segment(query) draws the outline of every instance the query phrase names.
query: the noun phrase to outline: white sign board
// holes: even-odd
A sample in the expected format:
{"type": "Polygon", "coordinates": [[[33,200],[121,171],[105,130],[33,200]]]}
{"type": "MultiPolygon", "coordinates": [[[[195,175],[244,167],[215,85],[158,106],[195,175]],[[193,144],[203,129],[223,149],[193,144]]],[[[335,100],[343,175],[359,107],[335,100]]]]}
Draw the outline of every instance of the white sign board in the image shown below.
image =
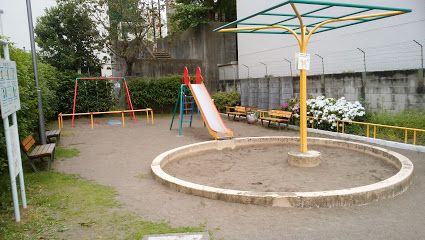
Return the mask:
{"type": "Polygon", "coordinates": [[[20,109],[20,105],[18,83],[16,67],[16,63],[12,61],[0,60],[0,102],[2,118],[5,118],[20,109]]]}
{"type": "Polygon", "coordinates": [[[295,60],[297,67],[298,70],[310,70],[310,54],[304,53],[296,53],[295,58],[295,60]]]}

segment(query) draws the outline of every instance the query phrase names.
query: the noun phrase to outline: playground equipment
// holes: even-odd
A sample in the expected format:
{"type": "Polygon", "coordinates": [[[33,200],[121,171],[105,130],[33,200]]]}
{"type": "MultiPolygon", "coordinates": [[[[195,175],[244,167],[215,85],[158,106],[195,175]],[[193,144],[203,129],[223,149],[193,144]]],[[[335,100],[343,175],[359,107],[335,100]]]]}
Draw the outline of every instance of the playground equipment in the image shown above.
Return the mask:
{"type": "Polygon", "coordinates": [[[191,84],[188,70],[186,66],[184,69],[183,82],[184,82],[181,86],[179,91],[170,126],[170,130],[172,129],[175,117],[177,113],[177,109],[179,109],[179,135],[182,135],[183,123],[189,123],[190,128],[192,125],[193,115],[196,109],[199,109],[205,124],[211,136],[215,139],[228,139],[233,137],[233,132],[226,127],[204,84],[203,83],[203,79],[199,66],[196,70],[195,84],[191,84]],[[189,92],[193,94],[189,96],[189,92]]]}
{"type": "MultiPolygon", "coordinates": [[[[384,163],[396,168],[396,173],[388,178],[366,185],[361,184],[354,187],[301,192],[302,191],[263,191],[231,189],[214,186],[211,179],[208,179],[208,186],[182,179],[167,174],[163,169],[174,161],[190,158],[212,152],[218,156],[225,150],[233,151],[276,145],[284,146],[293,145],[299,143],[299,151],[288,152],[287,160],[290,167],[309,167],[316,166],[320,163],[320,153],[316,151],[309,151],[307,147],[307,125],[306,102],[307,92],[306,79],[309,66],[309,56],[306,51],[309,40],[313,34],[327,31],[411,12],[410,8],[406,9],[339,3],[304,0],[289,0],[266,9],[218,28],[214,31],[226,32],[272,34],[278,34],[282,35],[291,34],[296,38],[300,48],[297,61],[300,72],[300,137],[291,137],[277,136],[238,138],[227,141],[212,141],[193,144],[173,149],[158,155],[151,164],[151,170],[159,182],[177,191],[213,199],[240,203],[279,207],[295,207],[302,208],[321,207],[325,208],[343,206],[360,205],[379,200],[394,197],[406,191],[411,184],[414,166],[410,160],[401,154],[367,144],[332,139],[318,138],[309,138],[309,142],[313,145],[329,148],[335,148],[343,154],[349,151],[355,151],[364,159],[376,157],[384,163]],[[225,28],[235,24],[246,25],[249,27],[225,28]],[[343,14],[338,16],[338,11],[330,14],[334,8],[339,8],[343,14]],[[298,21],[298,24],[282,24],[291,20],[298,21]],[[366,15],[358,14],[375,11],[376,12],[366,15]],[[329,14],[323,14],[318,13],[325,10],[329,14]],[[289,9],[294,13],[284,12],[289,9]]],[[[306,173],[310,172],[302,168],[298,168],[297,171],[306,173]]],[[[331,169],[329,174],[337,170],[331,169]]],[[[269,167],[277,168],[275,164],[269,167]]],[[[351,158],[348,154],[345,158],[351,158]]],[[[261,173],[256,176],[261,177],[261,173]]]]}
{"type": "Polygon", "coordinates": [[[326,2],[307,0],[289,0],[243,18],[224,25],[214,30],[220,32],[252,33],[265,34],[276,34],[283,35],[292,34],[298,42],[300,53],[297,54],[297,64],[300,71],[300,141],[299,152],[292,152],[288,153],[292,159],[302,162],[308,162],[315,161],[318,165],[320,161],[320,153],[316,151],[308,151],[307,142],[307,75],[306,71],[309,70],[310,60],[310,56],[307,52],[307,45],[312,35],[315,34],[372,21],[406,13],[411,12],[410,9],[393,8],[385,7],[332,2],[326,2]],[[298,20],[298,24],[286,24],[284,23],[293,20],[298,20]],[[226,28],[233,25],[246,26],[248,27],[226,28]],[[358,15],[368,12],[374,12],[366,15],[358,15]],[[343,15],[338,15],[338,10],[344,13],[343,15]],[[288,13],[291,9],[294,13],[288,13]],[[324,11],[327,14],[319,14],[324,11]]]}
{"type": "MultiPolygon", "coordinates": [[[[75,125],[75,116],[77,116],[76,112],[76,108],[78,89],[78,82],[81,81],[122,81],[123,83],[125,94],[126,101],[128,106],[128,110],[134,110],[133,107],[130,94],[127,83],[126,79],[123,77],[85,77],[81,78],[76,78],[75,83],[74,92],[74,96],[72,114],[72,127],[76,126],[75,125]]],[[[136,117],[134,111],[130,112],[130,113],[134,121],[136,121],[136,117]]]]}

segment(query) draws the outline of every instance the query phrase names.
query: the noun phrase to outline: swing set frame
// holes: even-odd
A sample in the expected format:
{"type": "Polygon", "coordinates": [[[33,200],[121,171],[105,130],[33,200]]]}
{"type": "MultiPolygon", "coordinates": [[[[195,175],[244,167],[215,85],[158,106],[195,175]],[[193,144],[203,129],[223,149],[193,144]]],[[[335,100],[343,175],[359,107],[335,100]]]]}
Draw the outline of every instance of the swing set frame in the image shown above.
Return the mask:
{"type": "MultiPolygon", "coordinates": [[[[78,90],[78,82],[81,81],[111,81],[109,80],[116,81],[123,81],[124,91],[125,89],[126,99],[127,103],[129,112],[131,115],[133,120],[136,121],[136,118],[131,98],[129,90],[126,79],[125,77],[79,77],[81,78],[76,78],[75,82],[74,91],[73,107],[72,112],[72,128],[74,128],[75,124],[75,116],[79,114],[74,111],[76,111],[76,107],[78,90]]],[[[117,112],[115,111],[110,111],[113,112],[117,112]]]]}

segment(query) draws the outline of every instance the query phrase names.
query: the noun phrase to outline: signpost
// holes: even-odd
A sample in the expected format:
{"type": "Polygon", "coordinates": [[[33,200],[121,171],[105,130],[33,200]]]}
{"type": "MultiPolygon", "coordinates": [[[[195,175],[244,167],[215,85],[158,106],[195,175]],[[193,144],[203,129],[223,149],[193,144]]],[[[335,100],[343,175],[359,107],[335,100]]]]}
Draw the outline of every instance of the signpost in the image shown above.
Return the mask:
{"type": "Polygon", "coordinates": [[[12,191],[12,195],[16,221],[20,223],[20,212],[16,178],[19,177],[19,182],[23,208],[27,208],[24,180],[23,174],[19,139],[17,119],[16,113],[20,108],[20,104],[18,82],[17,76],[16,63],[10,60],[9,56],[8,43],[0,40],[0,44],[3,45],[4,54],[4,59],[0,59],[0,100],[1,114],[3,121],[4,129],[4,133],[6,141],[8,162],[12,191]],[[12,125],[10,125],[9,119],[11,115],[12,121],[12,125]]]}

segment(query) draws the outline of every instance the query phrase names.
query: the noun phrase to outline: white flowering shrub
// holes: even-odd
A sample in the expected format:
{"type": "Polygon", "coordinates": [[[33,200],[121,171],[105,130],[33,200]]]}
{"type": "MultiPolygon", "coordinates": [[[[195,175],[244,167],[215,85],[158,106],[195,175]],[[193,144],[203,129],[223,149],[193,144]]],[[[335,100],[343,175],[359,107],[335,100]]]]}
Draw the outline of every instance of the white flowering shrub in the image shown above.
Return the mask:
{"type": "MultiPolygon", "coordinates": [[[[307,116],[313,116],[318,127],[322,129],[328,129],[332,130],[336,128],[338,120],[348,121],[361,120],[361,118],[365,116],[365,110],[361,103],[357,101],[353,102],[348,101],[343,97],[339,99],[330,98],[326,98],[323,96],[318,96],[318,97],[307,100],[307,116]]],[[[313,123],[313,120],[308,120],[312,123],[313,123]]]]}

